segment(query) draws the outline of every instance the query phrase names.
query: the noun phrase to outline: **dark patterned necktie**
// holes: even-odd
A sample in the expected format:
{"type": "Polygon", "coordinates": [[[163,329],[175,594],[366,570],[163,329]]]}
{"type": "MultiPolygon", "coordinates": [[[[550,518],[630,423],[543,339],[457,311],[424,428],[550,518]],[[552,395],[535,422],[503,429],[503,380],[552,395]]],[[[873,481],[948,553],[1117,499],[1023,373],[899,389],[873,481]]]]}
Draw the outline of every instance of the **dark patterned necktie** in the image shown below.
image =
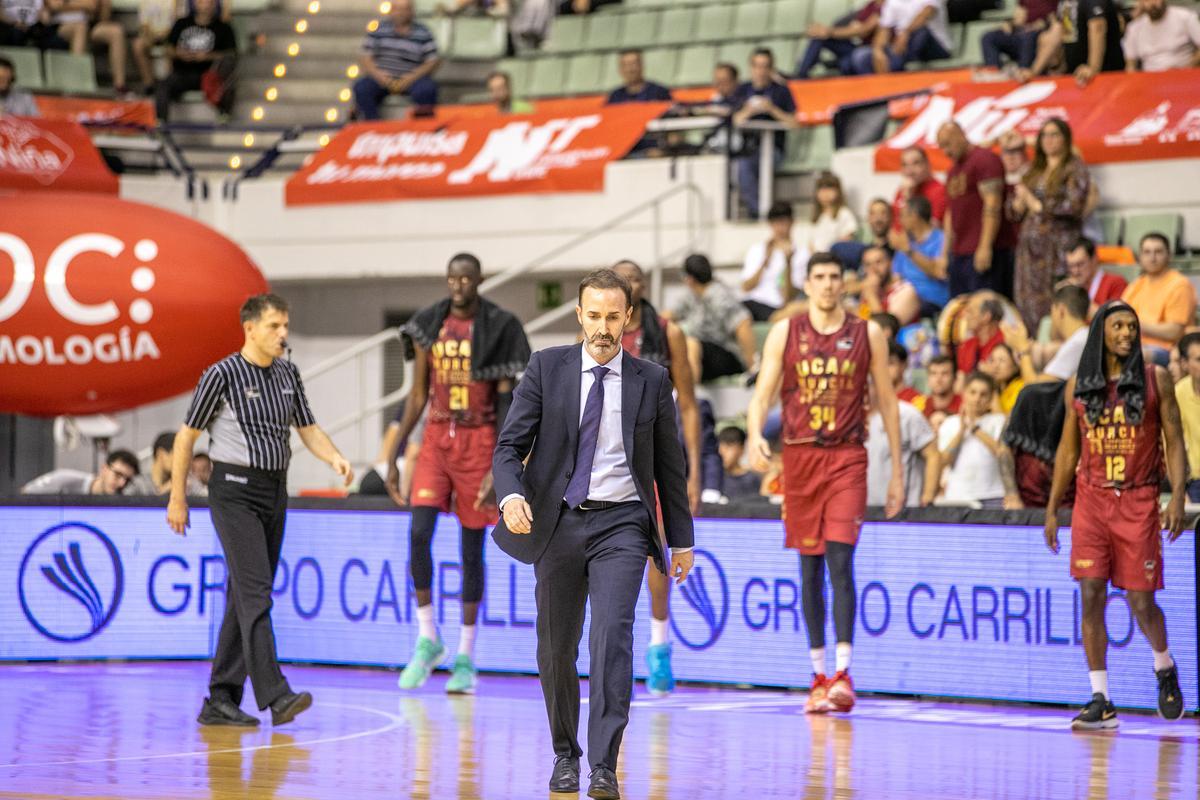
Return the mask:
{"type": "Polygon", "coordinates": [[[590,370],[595,378],[586,401],[579,429],[575,465],[564,499],[570,507],[574,508],[587,500],[592,469],[602,414],[604,394],[603,383],[605,375],[611,370],[604,366],[596,366],[590,370]]]}

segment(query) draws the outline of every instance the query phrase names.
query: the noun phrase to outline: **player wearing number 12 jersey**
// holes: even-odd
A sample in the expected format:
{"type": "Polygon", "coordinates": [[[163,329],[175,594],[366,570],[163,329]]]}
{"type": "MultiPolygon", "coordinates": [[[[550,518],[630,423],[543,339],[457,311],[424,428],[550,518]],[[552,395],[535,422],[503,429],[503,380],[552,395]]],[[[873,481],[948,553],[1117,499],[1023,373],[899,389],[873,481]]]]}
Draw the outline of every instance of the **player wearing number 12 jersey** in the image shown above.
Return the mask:
{"type": "Polygon", "coordinates": [[[410,567],[418,604],[419,633],[414,654],[398,679],[401,689],[421,687],[446,651],[435,623],[432,596],[433,566],[431,544],[439,512],[454,512],[461,524],[462,581],[461,586],[462,625],[458,651],[446,690],[452,693],[473,693],[477,675],[473,659],[476,620],[484,586],[484,529],[499,519],[492,488],[491,466],[497,433],[509,408],[515,378],[528,362],[531,350],[518,318],[480,297],[477,289],[482,281],[480,261],[474,256],[463,252],[451,258],[447,270],[449,297],[415,314],[401,329],[414,342],[414,382],[394,442],[405,442],[428,403],[426,425],[409,498],[400,493],[395,451],[389,454],[388,492],[401,505],[411,505],[410,567]]]}
{"type": "MultiPolygon", "coordinates": [[[[814,676],[806,710],[811,712],[848,711],[854,704],[853,684],[848,675],[856,611],[853,558],[866,505],[867,489],[866,421],[867,379],[874,379],[878,405],[891,453],[900,453],[898,404],[888,370],[888,343],[880,326],[845,313],[841,264],[830,253],[817,253],[810,258],[805,286],[809,301],[807,311],[773,326],[764,345],[762,366],[748,413],[748,450],[760,469],[765,469],[771,451],[761,435],[770,403],[779,391],[783,415],[783,470],[786,546],[800,551],[803,606],[814,676]],[[833,614],[837,639],[835,674],[826,679],[824,576],[827,564],[834,593],[833,614]]],[[[890,517],[899,512],[905,502],[901,459],[893,457],[886,512],[890,517]]]]}
{"type": "Polygon", "coordinates": [[[1164,523],[1173,542],[1181,535],[1184,517],[1186,464],[1179,408],[1167,371],[1144,363],[1138,318],[1132,307],[1120,300],[1105,304],[1093,317],[1077,373],[1065,386],[1066,412],[1045,519],[1045,539],[1051,552],[1059,552],[1057,511],[1073,473],[1076,477],[1076,494],[1071,527],[1071,576],[1079,581],[1083,612],[1081,628],[1093,697],[1071,723],[1076,729],[1105,729],[1118,727],[1115,708],[1109,697],[1106,665],[1107,635],[1105,614],[1109,582],[1126,592],[1127,601],[1153,651],[1160,717],[1178,720],[1185,712],[1176,666],[1168,649],[1165,618],[1153,594],[1163,588],[1162,535],[1164,523]],[[1172,492],[1165,514],[1160,514],[1159,492],[1164,463],[1164,439],[1166,469],[1172,492]]]}

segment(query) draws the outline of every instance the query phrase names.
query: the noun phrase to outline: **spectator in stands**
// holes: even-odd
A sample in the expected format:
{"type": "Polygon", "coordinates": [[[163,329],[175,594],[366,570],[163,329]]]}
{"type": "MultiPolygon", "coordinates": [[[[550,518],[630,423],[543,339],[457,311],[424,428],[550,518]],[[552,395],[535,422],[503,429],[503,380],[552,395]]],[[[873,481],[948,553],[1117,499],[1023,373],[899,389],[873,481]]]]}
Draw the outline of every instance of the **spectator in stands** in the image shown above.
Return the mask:
{"type": "Polygon", "coordinates": [[[816,178],[812,222],[808,247],[810,252],[829,252],[835,243],[853,241],[857,235],[859,224],[852,211],[847,207],[841,181],[835,174],[827,171],[822,173],[816,178]]]}
{"type": "Polygon", "coordinates": [[[1086,292],[1080,287],[1070,284],[1063,284],[1055,291],[1050,310],[1051,331],[1055,342],[1047,345],[1032,344],[1025,329],[1020,326],[1001,325],[1006,343],[1016,355],[1027,383],[1049,381],[1064,381],[1076,374],[1083,348],[1087,338],[1089,301],[1086,292]],[[1035,363],[1045,363],[1041,373],[1037,373],[1034,367],[1035,363]]]}
{"type": "Polygon", "coordinates": [[[762,475],[748,469],[744,463],[746,432],[734,424],[721,430],[717,437],[719,450],[724,471],[722,494],[730,501],[735,501],[749,497],[758,497],[761,491],[762,475]]]}
{"type": "Polygon", "coordinates": [[[873,41],[879,23],[882,0],[871,0],[865,6],[836,20],[830,25],[818,22],[810,23],[807,30],[809,41],[804,53],[796,65],[796,79],[807,79],[812,69],[819,63],[822,52],[827,50],[836,57],[836,70],[843,75],[852,75],[851,55],[857,47],[868,45],[873,41]]]}
{"type": "Polygon", "coordinates": [[[1122,276],[1101,270],[1095,242],[1085,237],[1080,237],[1068,251],[1065,260],[1067,271],[1066,282],[1084,289],[1087,293],[1089,300],[1088,319],[1103,304],[1121,297],[1128,285],[1122,276]]]}
{"type": "MultiPolygon", "coordinates": [[[[1013,458],[1013,475],[1021,504],[1025,507],[1044,508],[1047,504],[1053,477],[1055,455],[1059,444],[1066,411],[1064,396],[1066,385],[1063,381],[1036,383],[1025,387],[1018,397],[1002,439],[1013,458]]],[[[1070,507],[1074,503],[1075,481],[1073,474],[1064,496],[1064,502],[1070,507]]],[[[1020,507],[1013,502],[1006,502],[1006,506],[1012,508],[1020,507]]]]}
{"type": "Polygon", "coordinates": [[[866,274],[861,283],[860,294],[862,304],[870,314],[884,312],[893,315],[901,326],[909,325],[920,317],[921,302],[917,291],[912,284],[894,271],[891,250],[881,246],[872,246],[865,251],[862,261],[866,274]]]}
{"type": "MultiPolygon", "coordinates": [[[[773,52],[768,48],[757,48],[750,55],[750,80],[740,86],[735,96],[733,122],[735,128],[754,120],[766,120],[782,124],[790,128],[799,127],[795,116],[797,108],[789,86],[776,80],[773,52]]],[[[744,142],[743,153],[736,161],[739,192],[751,218],[758,219],[760,211],[759,192],[760,148],[765,137],[761,133],[748,131],[743,134],[744,142]]],[[[772,137],[775,156],[774,162],[777,166],[783,156],[785,140],[783,132],[775,132],[772,137]]]]}
{"type": "Polygon", "coordinates": [[[561,0],[558,4],[558,14],[562,15],[577,14],[590,14],[598,8],[606,5],[619,3],[623,0],[561,0]]]}
{"type": "Polygon", "coordinates": [[[131,44],[131,48],[145,94],[151,94],[156,82],[151,55],[153,49],[165,44],[176,19],[177,0],[140,0],[138,7],[138,21],[137,32],[131,44]]]}
{"type": "Polygon", "coordinates": [[[749,313],[728,288],[713,276],[713,270],[708,258],[701,254],[691,254],[684,260],[683,279],[689,291],[673,310],[663,316],[676,322],[688,337],[688,358],[694,374],[703,382],[756,369],[756,343],[749,313]]]}
{"type": "MultiPolygon", "coordinates": [[[[1008,417],[1021,390],[1027,382],[1022,372],[1021,361],[1027,361],[1028,353],[1023,354],[1027,357],[1021,360],[1007,343],[1001,343],[992,349],[988,356],[979,366],[979,370],[993,379],[996,385],[997,393],[993,402],[993,408],[1008,417]]],[[[1028,368],[1032,379],[1032,363],[1028,368]]]]}
{"type": "MultiPolygon", "coordinates": [[[[669,102],[673,99],[670,90],[666,87],[646,79],[644,74],[643,55],[641,49],[626,49],[619,53],[618,68],[623,84],[610,93],[606,102],[610,105],[630,103],[669,102]]],[[[663,155],[662,139],[657,134],[647,134],[636,143],[629,153],[629,157],[655,157],[663,155]]]]}
{"type": "Polygon", "coordinates": [[[926,62],[950,58],[953,45],[949,33],[945,0],[883,0],[878,27],[871,43],[857,48],[851,56],[851,68],[854,74],[884,73],[902,71],[909,62],[917,61],[926,62]]]}
{"type": "Polygon", "coordinates": [[[1187,492],[1189,501],[1200,504],[1200,333],[1194,332],[1186,334],[1179,342],[1178,350],[1184,374],[1174,387],[1181,417],[1188,461],[1188,475],[1187,492]]]}
{"type": "Polygon", "coordinates": [[[209,88],[203,82],[219,82],[223,87],[219,93],[218,111],[225,117],[231,113],[235,99],[232,80],[236,57],[236,38],[231,26],[217,17],[215,0],[195,0],[194,12],[177,20],[168,36],[167,54],[172,60],[172,73],[157,86],[156,111],[160,121],[168,121],[170,114],[170,104],[186,92],[205,88],[207,96],[209,88]],[[211,74],[214,78],[205,78],[206,74],[211,74]]]}
{"type": "Polygon", "coordinates": [[[492,103],[499,114],[523,114],[530,113],[534,110],[532,105],[528,101],[513,99],[511,88],[511,76],[506,72],[497,70],[489,74],[486,84],[492,103]]]}
{"type": "Polygon", "coordinates": [[[1046,30],[1056,10],[1057,0],[1020,0],[1014,10],[1012,19],[1004,23],[1001,27],[984,33],[981,38],[981,46],[985,65],[995,69],[1001,69],[1002,63],[1001,56],[1006,55],[1020,68],[1027,69],[1032,66],[1037,54],[1039,36],[1046,30]]]}
{"type": "Polygon", "coordinates": [[[1157,364],[1165,367],[1169,359],[1169,351],[1182,337],[1187,326],[1192,325],[1197,303],[1196,292],[1189,279],[1170,267],[1171,258],[1170,243],[1164,233],[1152,232],[1143,236],[1139,244],[1139,264],[1143,272],[1124,292],[1122,299],[1135,309],[1140,325],[1141,340],[1147,356],[1157,364]]]}
{"type": "Polygon", "coordinates": [[[380,104],[388,95],[404,95],[413,102],[413,117],[432,116],[438,100],[438,86],[432,76],[441,63],[436,42],[428,28],[414,19],[413,0],[392,0],[390,13],[378,26],[376,30],[368,33],[363,42],[362,66],[364,74],[354,82],[355,113],[358,119],[376,120],[381,118],[380,104]]]}
{"type": "Polygon", "coordinates": [[[867,238],[866,242],[854,240],[835,242],[830,251],[838,258],[844,269],[857,271],[861,266],[862,255],[869,246],[889,246],[888,235],[892,225],[892,209],[888,202],[882,198],[876,198],[870,201],[867,210],[867,238]]]}
{"type": "Polygon", "coordinates": [[[7,58],[0,56],[0,117],[7,116],[36,117],[40,116],[39,110],[31,93],[16,86],[16,72],[13,63],[7,58]]]}
{"type": "Polygon", "coordinates": [[[938,431],[939,464],[946,471],[944,501],[954,504],[979,504],[984,508],[1003,509],[1006,496],[1016,497],[1015,481],[1010,493],[1002,476],[1002,459],[1008,451],[1000,441],[1005,423],[1004,415],[992,411],[996,388],[992,378],[980,372],[974,372],[966,379],[960,413],[947,418],[938,431]]]}
{"type": "Polygon", "coordinates": [[[902,231],[901,216],[904,206],[911,197],[918,195],[925,197],[930,203],[933,223],[940,226],[943,220],[946,208],[946,187],[933,176],[930,163],[924,149],[918,146],[912,146],[902,151],[900,155],[901,182],[892,201],[893,230],[902,231]]]}
{"type": "Polygon", "coordinates": [[[108,49],[109,61],[113,85],[118,93],[126,92],[126,68],[127,54],[124,28],[112,19],[112,9],[111,0],[47,0],[47,6],[59,9],[51,20],[58,25],[58,35],[66,40],[72,53],[78,55],[87,55],[91,44],[102,44],[108,49]]]}
{"type": "Polygon", "coordinates": [[[127,495],[155,495],[164,494],[170,491],[172,458],[175,434],[168,431],[158,435],[153,443],[150,471],[146,473],[141,473],[130,482],[126,490],[127,495]]]}
{"type": "Polygon", "coordinates": [[[92,474],[70,469],[57,469],[32,480],[22,488],[21,494],[115,495],[122,494],[129,483],[139,475],[138,457],[126,450],[116,450],[109,453],[99,473],[92,474]]]}
{"type": "Polygon", "coordinates": [[[907,350],[895,340],[889,340],[888,349],[888,370],[894,390],[898,399],[910,404],[919,411],[923,411],[925,404],[925,399],[923,395],[905,381],[909,355],[907,350]]]}
{"type": "MultiPolygon", "coordinates": [[[[905,488],[905,506],[911,508],[926,506],[932,502],[938,487],[938,454],[935,432],[921,412],[909,402],[901,400],[898,405],[899,412],[902,471],[905,488]]],[[[872,382],[868,390],[869,404],[867,450],[868,465],[867,474],[867,504],[875,506],[885,506],[887,485],[891,475],[891,455],[877,404],[877,396],[872,382]]]]}
{"type": "Polygon", "coordinates": [[[0,46],[28,46],[43,49],[67,49],[68,45],[57,33],[57,26],[51,23],[51,10],[44,5],[43,0],[0,0],[0,46]]]}
{"type": "Polygon", "coordinates": [[[193,455],[192,461],[190,466],[189,483],[193,481],[203,490],[196,493],[206,496],[213,471],[213,463],[211,457],[205,453],[201,452],[193,455]]]}
{"type": "Polygon", "coordinates": [[[1071,129],[1063,120],[1053,117],[1044,123],[1038,133],[1032,165],[1021,181],[1014,187],[1013,210],[1022,220],[1017,247],[1014,277],[1014,298],[1027,327],[1036,330],[1042,317],[1048,313],[1054,286],[1064,268],[1067,251],[1080,239],[1091,180],[1087,167],[1073,150],[1071,129]]]}
{"type": "Polygon", "coordinates": [[[1005,317],[1004,303],[993,292],[978,292],[968,302],[964,310],[964,317],[968,330],[973,334],[960,344],[957,351],[957,368],[965,376],[976,370],[988,357],[993,349],[1004,342],[1004,336],[1000,326],[1005,317]]]}
{"type": "Polygon", "coordinates": [[[1039,40],[1038,53],[1031,68],[1020,71],[1020,79],[1027,80],[1033,76],[1042,75],[1055,61],[1061,61],[1067,74],[1073,75],[1080,86],[1086,86],[1098,73],[1121,71],[1124,67],[1121,39],[1122,22],[1120,10],[1114,0],[1060,0],[1057,14],[1039,40]]]}
{"type": "Polygon", "coordinates": [[[931,202],[919,193],[908,199],[901,213],[902,232],[892,232],[888,240],[894,252],[893,269],[896,274],[914,287],[920,303],[919,316],[935,318],[950,299],[945,250],[945,239],[942,230],[933,225],[931,202]]]}
{"type": "Polygon", "coordinates": [[[925,396],[922,410],[936,432],[947,416],[958,413],[962,402],[961,395],[955,392],[956,376],[956,366],[954,357],[948,354],[935,356],[928,364],[926,370],[926,380],[928,392],[925,396]]]}
{"type": "Polygon", "coordinates": [[[892,314],[885,312],[873,313],[869,316],[870,321],[875,322],[883,331],[888,341],[893,342],[897,341],[901,327],[898,319],[892,314]]]}
{"type": "Polygon", "coordinates": [[[549,34],[555,13],[556,0],[521,0],[509,22],[509,32],[514,51],[519,54],[539,49],[549,34]]]}
{"type": "Polygon", "coordinates": [[[1200,66],[1200,20],[1195,9],[1187,9],[1167,5],[1166,0],[1139,0],[1138,5],[1141,13],[1126,26],[1122,42],[1127,72],[1141,71],[1152,72],[1200,66]]]}
{"type": "Polygon", "coordinates": [[[792,204],[777,200],[769,209],[767,218],[770,235],[767,241],[752,244],[746,253],[741,274],[741,300],[755,321],[767,321],[773,313],[792,300],[804,284],[809,253],[792,239],[793,217],[792,204]]]}
{"type": "Polygon", "coordinates": [[[440,15],[457,16],[465,12],[480,13],[499,18],[506,18],[510,16],[511,10],[509,0],[448,0],[436,4],[435,12],[440,15]]]}
{"type": "Polygon", "coordinates": [[[1001,229],[1004,189],[1004,168],[998,156],[990,150],[970,144],[961,126],[954,122],[944,123],[938,133],[938,145],[952,162],[946,181],[948,203],[943,227],[947,238],[949,289],[952,298],[965,293],[989,289],[1011,297],[1013,252],[996,246],[1001,229]]]}

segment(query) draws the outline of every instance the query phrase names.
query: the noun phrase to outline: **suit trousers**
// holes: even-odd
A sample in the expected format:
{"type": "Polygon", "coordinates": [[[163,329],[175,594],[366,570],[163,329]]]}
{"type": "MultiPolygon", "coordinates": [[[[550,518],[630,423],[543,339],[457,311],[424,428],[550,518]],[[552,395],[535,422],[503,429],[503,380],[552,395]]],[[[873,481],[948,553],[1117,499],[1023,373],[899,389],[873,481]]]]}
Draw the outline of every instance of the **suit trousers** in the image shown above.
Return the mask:
{"type": "Polygon", "coordinates": [[[588,761],[592,768],[602,766],[615,771],[623,732],[627,724],[633,684],[633,626],[636,606],[650,545],[649,515],[643,503],[633,502],[598,511],[582,511],[564,508],[555,531],[545,552],[535,563],[537,619],[537,662],[556,756],[579,757],[583,754],[577,738],[580,708],[580,687],[577,663],[586,605],[591,602],[588,761]]]}
{"type": "Polygon", "coordinates": [[[270,613],[273,604],[272,590],[283,541],[287,502],[285,473],[275,473],[216,462],[209,488],[210,514],[224,552],[228,576],[225,611],[217,641],[210,680],[210,696],[240,704],[247,675],[250,679],[258,708],[265,709],[275,700],[291,691],[279,667],[270,613]]]}

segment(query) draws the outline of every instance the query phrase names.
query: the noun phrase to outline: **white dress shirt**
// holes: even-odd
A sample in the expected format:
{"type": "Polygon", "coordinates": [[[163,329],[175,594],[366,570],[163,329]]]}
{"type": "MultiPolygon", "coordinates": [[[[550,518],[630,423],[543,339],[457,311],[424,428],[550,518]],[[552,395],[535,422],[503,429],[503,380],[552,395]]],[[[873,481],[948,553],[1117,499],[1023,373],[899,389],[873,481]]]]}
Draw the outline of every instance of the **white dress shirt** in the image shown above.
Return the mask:
{"type": "MultiPolygon", "coordinates": [[[[619,351],[605,366],[610,370],[604,376],[602,416],[598,432],[587,499],[596,501],[623,502],[640,499],[632,477],[623,441],[622,412],[622,367],[623,353],[619,351]]],[[[595,379],[591,370],[600,364],[587,352],[586,346],[582,345],[579,421],[581,425],[587,400],[595,379]]]]}

